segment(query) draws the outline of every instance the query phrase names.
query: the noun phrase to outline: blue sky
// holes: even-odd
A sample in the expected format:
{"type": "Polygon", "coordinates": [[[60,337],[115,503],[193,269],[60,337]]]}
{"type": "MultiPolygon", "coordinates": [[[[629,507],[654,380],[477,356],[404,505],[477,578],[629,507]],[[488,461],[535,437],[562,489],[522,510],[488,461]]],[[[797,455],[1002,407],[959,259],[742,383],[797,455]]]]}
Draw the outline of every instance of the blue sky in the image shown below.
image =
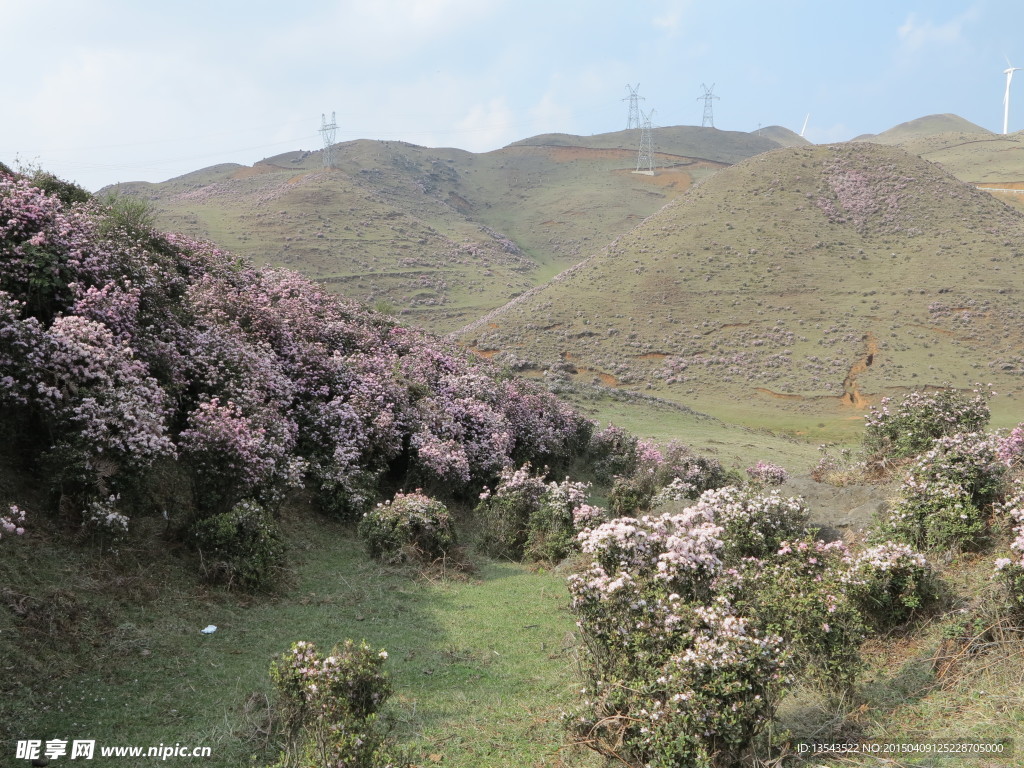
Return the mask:
{"type": "MultiPolygon", "coordinates": [[[[993,131],[1001,131],[1006,61],[1024,67],[1024,3],[1019,0],[863,0],[846,4],[832,0],[618,0],[295,0],[291,3],[229,0],[0,0],[0,67],[5,74],[0,119],[0,161],[40,166],[92,189],[120,181],[159,181],[219,162],[251,163],[288,150],[320,148],[321,113],[337,113],[338,139],[380,138],[484,152],[544,131],[590,134],[626,128],[626,84],[637,84],[656,125],[700,125],[702,83],[714,84],[716,128],[746,132],[777,123],[799,132],[808,113],[807,139],[819,143],[845,140],[930,114],[952,112],[993,131]]],[[[1009,130],[1024,129],[1024,76],[1015,79],[1009,130]]]]}

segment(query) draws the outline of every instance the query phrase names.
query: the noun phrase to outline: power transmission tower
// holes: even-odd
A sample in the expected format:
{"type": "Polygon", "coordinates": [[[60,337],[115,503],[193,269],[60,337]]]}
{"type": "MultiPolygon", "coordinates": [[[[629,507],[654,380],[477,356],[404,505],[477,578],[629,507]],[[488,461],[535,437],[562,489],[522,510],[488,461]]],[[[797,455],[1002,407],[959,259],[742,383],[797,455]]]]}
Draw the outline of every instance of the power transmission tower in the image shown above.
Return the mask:
{"type": "Polygon", "coordinates": [[[702,127],[714,127],[713,116],[713,101],[720,97],[713,95],[714,83],[710,88],[702,83],[702,87],[705,94],[696,100],[704,100],[704,106],[702,122],[702,127]]]}
{"type": "Polygon", "coordinates": [[[628,85],[625,86],[628,90],[630,94],[627,98],[621,99],[624,101],[629,101],[629,109],[627,123],[627,130],[640,127],[638,100],[643,100],[644,97],[638,96],[639,82],[635,87],[628,85]]]}
{"type": "Polygon", "coordinates": [[[323,164],[325,168],[334,168],[333,155],[333,146],[335,142],[337,127],[335,113],[333,111],[330,123],[327,122],[326,115],[322,113],[322,126],[320,130],[324,143],[323,164]]]}
{"type": "Polygon", "coordinates": [[[643,115],[643,120],[640,126],[641,131],[640,146],[638,156],[637,167],[634,173],[654,176],[653,164],[652,133],[652,125],[651,120],[654,113],[652,109],[650,113],[643,115]]]}

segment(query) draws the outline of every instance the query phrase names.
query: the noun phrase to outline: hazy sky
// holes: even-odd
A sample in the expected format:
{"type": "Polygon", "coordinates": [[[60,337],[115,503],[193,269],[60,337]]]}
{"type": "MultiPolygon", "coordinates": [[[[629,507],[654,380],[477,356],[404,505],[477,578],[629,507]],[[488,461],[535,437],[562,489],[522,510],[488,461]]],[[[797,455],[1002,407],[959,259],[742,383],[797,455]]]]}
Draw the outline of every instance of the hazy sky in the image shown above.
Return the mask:
{"type": "MultiPolygon", "coordinates": [[[[0,0],[0,71],[4,72],[0,116],[0,161],[40,166],[92,189],[119,181],[158,181],[223,161],[247,164],[288,150],[321,148],[321,113],[337,112],[338,142],[359,138],[399,139],[419,144],[487,151],[541,132],[599,133],[627,127],[626,83],[639,84],[643,110],[655,109],[655,125],[700,125],[702,83],[715,86],[714,119],[718,129],[748,131],[777,123],[799,132],[809,112],[806,138],[818,143],[845,140],[930,114],[952,112],[993,131],[1002,131],[1006,59],[1024,67],[1024,3],[1019,0],[757,0],[252,0],[0,0]]],[[[1014,82],[1009,130],[1024,129],[1024,70],[1014,82]]]]}

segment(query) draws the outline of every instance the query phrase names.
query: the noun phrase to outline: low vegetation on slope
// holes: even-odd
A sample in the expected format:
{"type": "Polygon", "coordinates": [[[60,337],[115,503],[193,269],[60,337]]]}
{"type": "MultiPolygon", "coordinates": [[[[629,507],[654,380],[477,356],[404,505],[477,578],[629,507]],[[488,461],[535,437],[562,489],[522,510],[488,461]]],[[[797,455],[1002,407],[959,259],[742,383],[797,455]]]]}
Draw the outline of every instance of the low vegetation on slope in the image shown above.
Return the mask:
{"type": "MultiPolygon", "coordinates": [[[[30,180],[0,168],[0,570],[0,650],[7,663],[0,702],[0,749],[37,763],[66,757],[67,739],[217,748],[211,766],[406,768],[416,765],[594,765],[590,751],[626,766],[730,768],[793,756],[802,745],[866,739],[949,740],[954,734],[899,718],[954,680],[968,683],[988,666],[1019,655],[1024,583],[1024,432],[987,433],[988,398],[949,391],[881,402],[867,421],[864,463],[825,459],[814,471],[819,480],[891,479],[896,496],[861,539],[826,541],[803,501],[779,492],[789,472],[764,460],[740,473],[675,441],[659,447],[612,425],[599,430],[560,400],[432,337],[336,297],[296,274],[254,266],[204,243],[153,231],[151,211],[131,198],[98,199],[42,173],[30,180]],[[917,655],[895,673],[864,652],[865,645],[893,652],[908,637],[917,655]],[[922,679],[912,701],[891,701],[905,673],[922,679]],[[960,583],[965,573],[991,586],[960,583]]],[[[1003,750],[1021,716],[1020,691],[1004,691],[999,714],[962,723],[955,737],[1003,750]]],[[[848,166],[833,171],[842,213],[820,197],[817,207],[857,228],[877,216],[896,227],[867,195],[848,205],[842,195],[872,189],[848,166]]]]}
{"type": "Polygon", "coordinates": [[[755,425],[788,420],[791,428],[812,433],[819,422],[831,425],[833,435],[872,400],[910,388],[991,381],[1011,398],[1022,396],[1019,351],[1024,342],[1018,296],[1024,287],[1021,265],[1024,218],[1010,208],[900,149],[864,143],[776,150],[718,172],[594,256],[461,332],[464,341],[521,370],[544,369],[548,375],[646,392],[725,419],[755,425]]]}

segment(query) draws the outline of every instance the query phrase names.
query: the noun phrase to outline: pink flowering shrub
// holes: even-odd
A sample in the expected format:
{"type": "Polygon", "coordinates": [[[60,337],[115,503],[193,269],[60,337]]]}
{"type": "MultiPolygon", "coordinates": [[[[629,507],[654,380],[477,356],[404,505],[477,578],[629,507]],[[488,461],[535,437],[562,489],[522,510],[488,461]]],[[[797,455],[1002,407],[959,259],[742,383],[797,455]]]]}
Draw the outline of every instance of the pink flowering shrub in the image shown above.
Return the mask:
{"type": "Polygon", "coordinates": [[[485,488],[473,514],[480,522],[483,529],[481,543],[483,550],[493,557],[508,557],[519,560],[523,557],[529,536],[530,519],[539,508],[547,489],[543,476],[531,474],[531,465],[527,464],[516,470],[506,469],[501,472],[498,483],[493,493],[485,488]]]}
{"type": "Polygon", "coordinates": [[[1003,588],[1010,608],[1016,618],[1024,618],[1024,480],[1017,478],[1006,498],[998,507],[999,512],[1009,518],[1014,538],[1010,545],[1011,557],[1004,557],[996,559],[993,577],[1003,588]]]}
{"type": "Polygon", "coordinates": [[[699,513],[723,528],[724,555],[731,563],[750,557],[757,558],[768,557],[778,550],[783,541],[803,535],[809,518],[809,511],[799,497],[783,498],[776,489],[766,494],[729,486],[718,489],[705,491],[691,509],[699,513]]]}
{"type": "Polygon", "coordinates": [[[937,598],[936,582],[933,571],[925,557],[904,543],[887,542],[869,548],[847,559],[847,570],[841,580],[850,587],[848,593],[863,617],[877,629],[886,629],[905,623],[937,598]]]}
{"type": "MultiPolygon", "coordinates": [[[[24,535],[25,531],[24,525],[26,518],[25,512],[14,504],[10,504],[6,513],[0,516],[0,526],[6,534],[19,536],[24,535]]],[[[0,538],[2,538],[3,533],[0,533],[0,538]]]]}
{"type": "Polygon", "coordinates": [[[452,520],[444,504],[417,491],[409,494],[397,493],[393,499],[379,504],[372,510],[365,514],[359,525],[358,532],[364,541],[370,556],[387,563],[395,564],[410,561],[430,563],[443,557],[457,544],[452,520]]]}
{"type": "Polygon", "coordinates": [[[571,481],[567,476],[565,481],[548,483],[538,506],[531,514],[527,524],[528,532],[524,555],[531,560],[554,562],[561,561],[577,548],[576,536],[582,528],[588,527],[603,517],[603,511],[585,504],[589,486],[585,483],[571,481]]]}
{"type": "Polygon", "coordinates": [[[769,486],[782,485],[788,477],[788,473],[783,467],[769,462],[760,461],[755,465],[747,468],[746,473],[752,483],[761,486],[769,486]]]}
{"type": "Polygon", "coordinates": [[[621,428],[610,424],[605,428],[593,433],[587,449],[588,464],[598,482],[609,485],[613,482],[616,476],[628,476],[634,472],[638,459],[638,438],[621,428]]]}
{"type": "Polygon", "coordinates": [[[587,681],[582,708],[567,717],[567,726],[581,741],[602,754],[636,764],[668,767],[678,765],[725,766],[735,764],[760,728],[772,717],[776,692],[784,681],[785,658],[779,636],[762,632],[736,613],[727,600],[714,597],[714,584],[721,571],[722,529],[711,522],[703,510],[686,510],[680,514],[617,519],[579,534],[582,550],[592,558],[590,569],[569,578],[569,588],[583,644],[587,681]]]}
{"type": "Polygon", "coordinates": [[[981,431],[987,425],[990,415],[987,395],[980,390],[975,390],[974,396],[969,398],[951,387],[933,392],[914,391],[894,405],[891,398],[883,398],[880,408],[873,407],[865,419],[864,448],[870,455],[895,459],[915,456],[929,449],[935,440],[944,436],[981,431]]]}
{"type": "Polygon", "coordinates": [[[271,666],[271,675],[277,694],[278,729],[283,745],[276,767],[283,768],[313,768],[317,766],[344,766],[348,768],[397,768],[399,761],[391,756],[391,749],[377,714],[391,694],[390,680],[383,668],[388,653],[382,650],[375,652],[364,642],[357,644],[347,639],[344,644],[334,646],[327,656],[321,655],[312,642],[298,641],[271,666]]]}
{"type": "Polygon", "coordinates": [[[727,475],[718,461],[694,454],[690,448],[673,440],[663,449],[648,441],[639,441],[636,446],[637,456],[635,467],[630,475],[616,477],[609,497],[613,512],[620,515],[633,514],[651,508],[655,495],[662,489],[676,481],[673,487],[674,494],[682,493],[690,498],[695,498],[708,489],[720,487],[726,483],[727,475]]]}
{"type": "Polygon", "coordinates": [[[1024,462],[1024,423],[1013,428],[1007,436],[997,438],[997,456],[1008,468],[1019,468],[1024,462]]]}
{"type": "Polygon", "coordinates": [[[826,695],[840,697],[851,689],[861,666],[859,647],[865,631],[863,620],[843,581],[848,551],[841,541],[826,543],[807,537],[783,542],[775,553],[765,558],[746,558],[724,571],[717,588],[730,597],[739,614],[748,617],[758,628],[781,635],[790,651],[793,670],[819,683],[826,695]]]}
{"type": "Polygon", "coordinates": [[[234,402],[229,401],[222,405],[217,398],[202,403],[188,415],[186,426],[179,435],[182,454],[193,464],[198,496],[204,498],[206,507],[212,510],[230,507],[249,494],[270,503],[275,501],[274,491],[300,485],[302,464],[291,452],[295,439],[294,431],[289,429],[290,423],[273,420],[266,414],[249,416],[234,402]]]}
{"type": "Polygon", "coordinates": [[[490,556],[520,558],[557,562],[577,548],[576,535],[582,529],[596,524],[604,518],[604,511],[586,504],[588,484],[573,481],[568,478],[561,482],[545,482],[543,475],[532,475],[530,465],[526,464],[518,470],[506,469],[501,472],[495,491],[484,490],[474,513],[482,527],[482,547],[490,556]]]}
{"type": "Polygon", "coordinates": [[[879,537],[894,539],[922,549],[975,549],[982,544],[987,530],[986,519],[990,506],[1002,488],[1006,467],[998,458],[996,439],[983,433],[959,433],[935,439],[932,449],[919,456],[907,470],[901,484],[897,501],[879,523],[879,537]]]}

